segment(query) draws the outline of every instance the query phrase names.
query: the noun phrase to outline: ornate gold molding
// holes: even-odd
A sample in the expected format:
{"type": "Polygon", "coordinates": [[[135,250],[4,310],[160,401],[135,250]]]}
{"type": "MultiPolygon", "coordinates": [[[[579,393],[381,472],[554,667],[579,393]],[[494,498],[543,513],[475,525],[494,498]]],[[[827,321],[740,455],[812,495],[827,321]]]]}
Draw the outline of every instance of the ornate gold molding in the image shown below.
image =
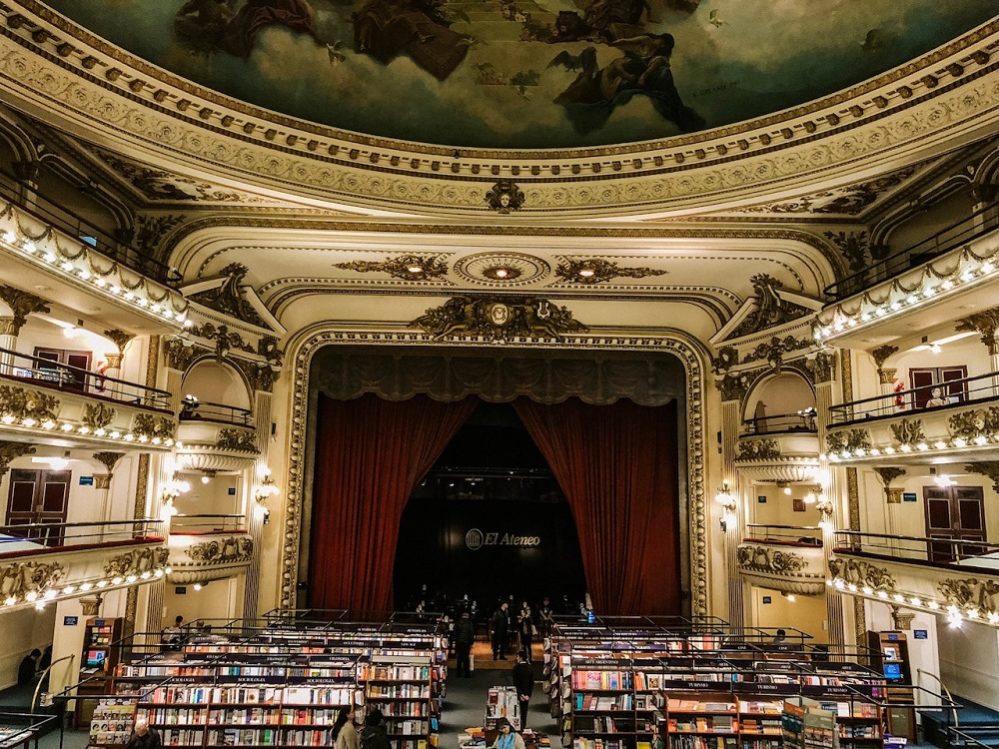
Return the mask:
{"type": "Polygon", "coordinates": [[[116,328],[114,328],[103,331],[103,336],[112,341],[117,347],[119,355],[123,353],[126,346],[135,336],[132,334],[116,328]]]}
{"type": "Polygon", "coordinates": [[[102,429],[108,426],[114,419],[116,415],[116,409],[104,403],[85,403],[83,409],[82,422],[93,431],[97,429],[102,429]]]}
{"type": "Polygon", "coordinates": [[[248,562],[253,558],[254,545],[252,539],[248,536],[231,536],[223,539],[213,539],[195,544],[185,548],[185,554],[196,562],[203,564],[230,564],[248,562]]]}
{"type": "Polygon", "coordinates": [[[740,569],[761,573],[782,576],[789,576],[804,569],[806,565],[806,559],[799,554],[763,545],[747,545],[738,547],[737,554],[738,562],[740,569]]]}
{"type": "Polygon", "coordinates": [[[424,330],[436,340],[466,338],[484,340],[488,342],[505,342],[529,340],[562,340],[566,334],[584,332],[589,329],[575,318],[566,306],[558,306],[545,299],[536,298],[495,296],[483,297],[460,296],[452,298],[439,307],[430,308],[410,325],[424,330]]]}
{"type": "Polygon", "coordinates": [[[66,574],[65,566],[57,562],[27,561],[29,562],[16,562],[0,567],[0,601],[20,602],[39,597],[47,590],[59,582],[66,574]]]}
{"type": "Polygon", "coordinates": [[[903,445],[914,446],[926,440],[926,439],[921,419],[903,419],[895,423],[888,425],[893,437],[898,444],[903,445]]]}
{"type": "Polygon", "coordinates": [[[839,453],[845,450],[854,451],[858,449],[870,450],[872,446],[870,435],[866,430],[855,428],[848,430],[833,432],[826,435],[826,441],[827,451],[833,453],[839,453]]]}
{"type": "Polygon", "coordinates": [[[999,432],[999,407],[993,406],[987,408],[970,410],[951,415],[948,420],[948,429],[951,436],[965,439],[970,442],[982,437],[990,439],[999,432]]]}
{"type": "Polygon", "coordinates": [[[965,471],[986,476],[993,482],[993,489],[999,493],[999,461],[976,461],[965,465],[965,471]]]}
{"type": "Polygon", "coordinates": [[[106,468],[109,482],[118,461],[125,456],[125,452],[103,451],[92,453],[92,457],[106,468]]]}
{"type": "Polygon", "coordinates": [[[738,443],[738,452],[736,460],[741,461],[750,461],[775,460],[781,458],[781,452],[778,440],[770,438],[751,440],[748,439],[742,440],[738,443]]]}
{"type": "Polygon", "coordinates": [[[395,278],[410,281],[422,281],[446,276],[448,272],[448,266],[446,262],[446,255],[420,255],[408,254],[403,256],[390,258],[382,261],[354,261],[335,263],[333,267],[362,273],[377,272],[385,273],[395,278]]]}
{"type": "Polygon", "coordinates": [[[0,441],[0,477],[7,473],[10,463],[15,459],[29,454],[33,454],[37,451],[34,446],[28,443],[7,441],[0,441]]]}
{"type": "Polygon", "coordinates": [[[27,316],[32,313],[50,313],[50,307],[46,301],[36,295],[5,284],[0,284],[0,299],[10,307],[12,313],[11,330],[11,335],[18,335],[21,329],[27,321],[27,316]]]}
{"type": "Polygon", "coordinates": [[[0,414],[23,422],[24,419],[33,419],[38,422],[56,419],[60,405],[60,400],[53,395],[39,390],[29,389],[11,385],[0,385],[0,414]]]}
{"type": "Polygon", "coordinates": [[[984,616],[999,611],[999,581],[990,579],[968,578],[950,578],[939,583],[937,587],[940,594],[947,604],[958,607],[962,612],[973,610],[984,616]]]}
{"type": "Polygon", "coordinates": [[[846,583],[855,585],[859,587],[867,586],[875,590],[894,591],[897,585],[887,568],[879,567],[866,561],[852,558],[833,557],[829,560],[828,565],[833,577],[841,579],[846,583]]]}
{"type": "Polygon", "coordinates": [[[990,356],[995,356],[999,351],[999,344],[995,337],[996,330],[999,325],[999,306],[971,314],[958,320],[955,329],[959,331],[973,331],[979,334],[981,342],[985,345],[990,356]]]}
{"type": "Polygon", "coordinates": [[[130,431],[138,437],[152,439],[156,438],[163,440],[175,438],[176,424],[171,418],[142,413],[134,415],[130,431]]]}
{"type": "Polygon", "coordinates": [[[555,275],[567,283],[586,285],[593,285],[607,282],[615,278],[623,277],[628,278],[641,278],[666,275],[670,271],[663,269],[656,269],[644,266],[630,267],[621,267],[617,262],[594,258],[589,259],[567,259],[559,263],[555,270],[555,275]]]}
{"type": "Polygon", "coordinates": [[[253,431],[227,427],[219,430],[216,445],[220,449],[225,450],[248,451],[256,452],[258,450],[256,436],[253,431]]]}
{"type": "Polygon", "coordinates": [[[167,563],[169,552],[166,547],[148,547],[139,549],[134,549],[115,556],[107,560],[104,565],[104,573],[109,578],[120,577],[124,578],[130,575],[139,575],[144,572],[151,572],[158,568],[164,567],[167,563]]]}

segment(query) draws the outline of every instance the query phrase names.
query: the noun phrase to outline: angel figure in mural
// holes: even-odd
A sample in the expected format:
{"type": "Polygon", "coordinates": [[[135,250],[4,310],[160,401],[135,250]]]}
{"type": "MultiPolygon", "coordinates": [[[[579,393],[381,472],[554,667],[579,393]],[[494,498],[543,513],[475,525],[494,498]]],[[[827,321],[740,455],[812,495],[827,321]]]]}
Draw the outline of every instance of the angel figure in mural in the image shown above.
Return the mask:
{"type": "Polygon", "coordinates": [[[575,57],[565,50],[551,61],[549,67],[562,66],[569,70],[579,70],[577,77],[554,101],[566,108],[567,115],[577,131],[585,134],[603,126],[616,107],[623,105],[637,95],[648,96],[656,110],[663,118],[673,122],[681,132],[689,132],[702,128],[705,122],[694,110],[684,105],[673,80],[670,61],[675,42],[674,37],[669,33],[657,34],[648,33],[615,41],[610,45],[624,53],[602,68],[598,66],[596,48],[588,47],[575,57]]]}
{"type": "Polygon", "coordinates": [[[180,41],[192,51],[201,54],[209,54],[219,51],[247,59],[253,51],[258,34],[268,26],[282,26],[294,32],[308,34],[318,45],[328,46],[320,36],[316,27],[315,11],[308,0],[246,0],[240,4],[240,0],[187,0],[174,17],[174,31],[180,41]]]}

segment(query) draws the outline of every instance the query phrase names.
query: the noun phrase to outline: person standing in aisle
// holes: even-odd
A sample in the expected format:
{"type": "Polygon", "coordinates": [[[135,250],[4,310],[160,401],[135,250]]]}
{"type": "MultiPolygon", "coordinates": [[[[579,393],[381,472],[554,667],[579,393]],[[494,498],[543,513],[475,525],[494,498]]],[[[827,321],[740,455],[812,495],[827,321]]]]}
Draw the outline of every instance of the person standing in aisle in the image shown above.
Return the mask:
{"type": "Polygon", "coordinates": [[[498,732],[497,737],[489,749],[525,749],[525,745],[522,736],[515,732],[509,721],[505,718],[498,718],[496,725],[498,732]]]}
{"type": "Polygon", "coordinates": [[[468,611],[464,611],[454,627],[453,638],[456,657],[456,668],[458,677],[471,678],[471,650],[475,639],[474,627],[468,611]]]}
{"type": "Polygon", "coordinates": [[[518,631],[520,639],[520,651],[526,654],[528,662],[533,660],[532,648],[534,635],[536,630],[531,609],[525,600],[518,615],[518,631]]]}
{"type": "Polygon", "coordinates": [[[360,749],[391,749],[391,743],[388,737],[386,728],[384,724],[382,712],[377,708],[368,713],[364,721],[365,725],[360,734],[360,749]]]}
{"type": "Polygon", "coordinates": [[[539,610],[540,624],[540,633],[543,638],[550,637],[554,624],[554,611],[549,597],[545,596],[539,610]]]}
{"type": "Polygon", "coordinates": [[[516,690],[518,698],[521,730],[526,729],[529,704],[534,688],[534,675],[533,668],[529,662],[525,652],[521,651],[518,658],[518,662],[512,669],[513,684],[516,690]]]}
{"type": "Polygon", "coordinates": [[[360,745],[359,740],[359,736],[352,720],[352,711],[348,708],[342,708],[339,713],[335,722],[331,730],[330,737],[334,745],[334,749],[359,749],[360,745]]]}
{"type": "Polygon", "coordinates": [[[506,660],[505,656],[509,633],[509,626],[508,603],[502,602],[491,619],[490,626],[492,637],[493,660],[506,660]]]}

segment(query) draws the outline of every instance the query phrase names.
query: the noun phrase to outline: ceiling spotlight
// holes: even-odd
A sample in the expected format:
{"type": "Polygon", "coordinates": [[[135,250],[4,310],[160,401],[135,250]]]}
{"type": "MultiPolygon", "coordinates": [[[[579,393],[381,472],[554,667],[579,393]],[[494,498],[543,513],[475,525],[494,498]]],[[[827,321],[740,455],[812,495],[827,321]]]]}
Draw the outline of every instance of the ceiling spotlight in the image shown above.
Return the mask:
{"type": "Polygon", "coordinates": [[[589,278],[595,276],[595,271],[590,268],[583,268],[578,271],[578,275],[583,278],[589,278]]]}
{"type": "Polygon", "coordinates": [[[507,265],[499,265],[486,268],[482,271],[482,275],[492,280],[505,281],[510,281],[516,279],[522,275],[521,271],[517,268],[507,265]]]}
{"type": "Polygon", "coordinates": [[[416,264],[412,264],[407,266],[406,270],[410,273],[415,275],[424,273],[424,268],[420,265],[416,264]]]}
{"type": "Polygon", "coordinates": [[[203,475],[200,480],[202,484],[206,485],[210,483],[211,479],[208,475],[203,475]]]}

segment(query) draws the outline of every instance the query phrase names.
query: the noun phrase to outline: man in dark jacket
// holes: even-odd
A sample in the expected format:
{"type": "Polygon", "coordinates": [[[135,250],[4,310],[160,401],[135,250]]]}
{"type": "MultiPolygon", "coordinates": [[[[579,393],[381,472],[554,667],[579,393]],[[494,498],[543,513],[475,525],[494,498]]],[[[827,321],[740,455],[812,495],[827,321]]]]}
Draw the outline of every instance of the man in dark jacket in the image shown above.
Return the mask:
{"type": "Polygon", "coordinates": [[[147,720],[143,718],[139,718],[135,722],[132,735],[126,745],[126,749],[161,749],[162,744],[159,735],[154,729],[149,726],[147,720]]]}
{"type": "Polygon", "coordinates": [[[491,618],[490,626],[492,635],[493,660],[506,660],[505,655],[508,639],[509,625],[508,604],[504,601],[491,618]]]}
{"type": "Polygon", "coordinates": [[[34,681],[39,662],[41,658],[42,654],[40,650],[35,648],[20,662],[18,670],[18,678],[17,683],[21,686],[32,684],[34,681]]]}
{"type": "Polygon", "coordinates": [[[520,730],[523,731],[527,726],[527,721],[529,702],[534,690],[534,671],[528,660],[525,651],[520,651],[518,658],[518,662],[512,669],[513,684],[518,695],[520,718],[520,730]]]}
{"type": "Polygon", "coordinates": [[[470,662],[470,656],[475,637],[474,628],[469,612],[464,611],[454,627],[453,636],[455,647],[457,676],[471,677],[470,662]]]}
{"type": "Polygon", "coordinates": [[[382,712],[376,708],[367,714],[365,718],[364,725],[360,735],[360,749],[392,749],[383,720],[382,712]]]}

